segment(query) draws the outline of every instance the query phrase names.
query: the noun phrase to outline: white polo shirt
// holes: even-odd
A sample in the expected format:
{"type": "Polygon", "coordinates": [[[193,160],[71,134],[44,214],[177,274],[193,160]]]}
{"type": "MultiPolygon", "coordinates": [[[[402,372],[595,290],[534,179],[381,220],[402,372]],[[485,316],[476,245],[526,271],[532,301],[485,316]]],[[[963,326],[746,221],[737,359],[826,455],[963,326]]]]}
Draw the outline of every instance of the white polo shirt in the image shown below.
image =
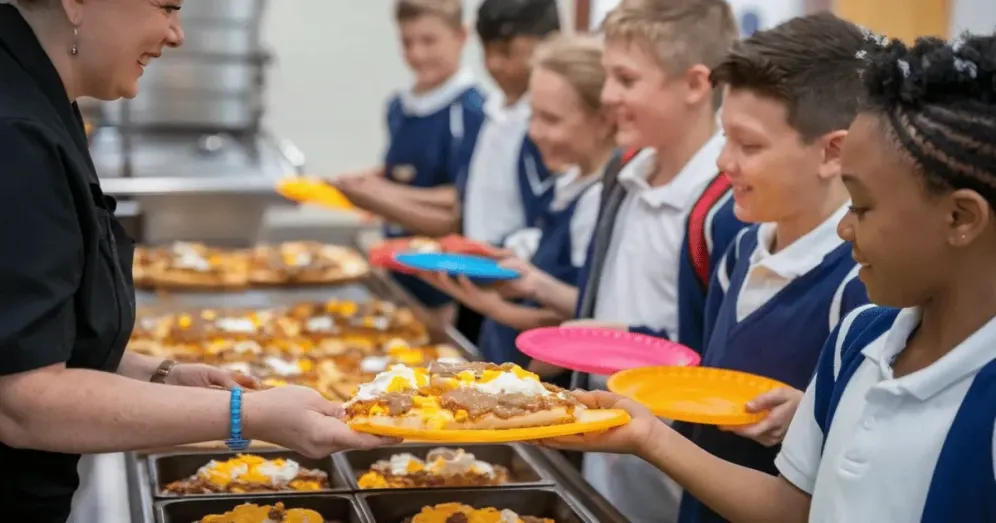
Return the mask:
{"type": "MultiPolygon", "coordinates": [[[[507,106],[504,94],[498,93],[488,98],[484,107],[486,118],[479,133],[469,167],[465,198],[462,211],[464,235],[473,240],[495,244],[501,242],[507,234],[525,227],[525,212],[519,187],[518,162],[521,150],[528,128],[531,111],[528,95],[507,106]]],[[[541,192],[550,186],[535,189],[541,192]]]]}
{"type": "MultiPolygon", "coordinates": [[[[920,321],[920,310],[907,309],[900,312],[889,330],[862,350],[864,360],[855,371],[841,397],[822,452],[824,436],[814,416],[815,386],[809,386],[794,418],[775,464],[780,472],[790,483],[813,496],[809,521],[813,523],[914,523],[920,521],[933,472],[950,426],[976,374],[996,356],[996,319],[991,320],[949,353],[927,368],[899,378],[894,378],[891,365],[920,321]]],[[[844,318],[838,340],[844,339],[852,321],[862,308],[844,318]]],[[[839,371],[842,342],[836,345],[835,372],[839,371]]]]}
{"type": "MultiPolygon", "coordinates": [[[[748,272],[737,299],[737,322],[741,321],[764,305],[795,279],[808,273],[821,264],[826,256],[840,246],[844,241],[837,235],[837,225],[848,212],[847,206],[843,206],[816,227],[789,245],[772,254],[769,247],[774,244],[777,225],[773,223],[763,223],[757,229],[758,239],[757,246],[750,256],[748,272]]],[[[725,288],[730,284],[724,271],[719,271],[717,275],[719,283],[725,288]]],[[[853,276],[845,279],[845,285],[853,276]]]]}
{"type": "Polygon", "coordinates": [[[595,320],[641,326],[666,331],[672,339],[678,339],[678,274],[687,218],[699,196],[718,172],[716,163],[725,141],[721,134],[716,134],[697,152],[673,180],[663,186],[651,187],[647,180],[655,174],[656,152],[650,149],[643,150],[619,173],[618,181],[628,192],[620,206],[601,277],[593,316],[595,320]]]}

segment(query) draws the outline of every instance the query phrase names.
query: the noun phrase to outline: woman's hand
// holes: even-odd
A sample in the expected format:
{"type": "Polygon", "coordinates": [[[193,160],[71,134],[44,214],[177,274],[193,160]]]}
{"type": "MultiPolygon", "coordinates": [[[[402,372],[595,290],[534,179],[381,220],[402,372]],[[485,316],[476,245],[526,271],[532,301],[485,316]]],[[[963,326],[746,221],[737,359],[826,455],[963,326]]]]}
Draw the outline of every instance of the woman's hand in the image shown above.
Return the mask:
{"type": "Polygon", "coordinates": [[[629,413],[632,419],[627,425],[606,430],[601,432],[547,439],[533,442],[537,445],[560,449],[588,452],[598,452],[641,455],[648,447],[653,438],[662,431],[671,430],[643,405],[633,400],[604,391],[574,391],[574,396],[589,408],[598,409],[620,409],[629,413]]]}
{"type": "Polygon", "coordinates": [[[783,387],[768,392],[759,396],[747,403],[746,410],[752,413],[769,411],[768,415],[758,423],[742,426],[723,427],[723,429],[753,440],[766,446],[770,447],[780,444],[783,440],[800,402],[804,395],[803,391],[788,387],[783,387]]]}
{"type": "Polygon", "coordinates": [[[297,386],[284,386],[250,393],[243,396],[244,408],[244,432],[247,438],[266,442],[288,448],[311,458],[321,458],[338,451],[352,449],[367,449],[399,443],[397,439],[380,437],[353,431],[343,421],[345,414],[341,404],[329,401],[313,389],[297,386]]]}
{"type": "Polygon", "coordinates": [[[236,386],[248,389],[257,389],[261,387],[257,379],[240,372],[228,370],[205,364],[186,364],[178,363],[173,366],[166,378],[166,384],[172,385],[209,388],[218,387],[229,390],[236,386]]]}

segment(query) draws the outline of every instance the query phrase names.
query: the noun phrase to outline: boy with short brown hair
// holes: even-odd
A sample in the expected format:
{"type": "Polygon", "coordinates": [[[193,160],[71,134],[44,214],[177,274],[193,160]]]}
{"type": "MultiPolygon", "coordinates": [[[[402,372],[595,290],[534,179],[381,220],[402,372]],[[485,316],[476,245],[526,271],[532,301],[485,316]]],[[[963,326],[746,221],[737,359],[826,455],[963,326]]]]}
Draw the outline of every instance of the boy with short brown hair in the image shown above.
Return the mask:
{"type": "Polygon", "coordinates": [[[398,0],[395,5],[395,19],[399,24],[417,19],[423,16],[433,16],[448,23],[454,28],[463,29],[463,12],[461,0],[398,0]]]}

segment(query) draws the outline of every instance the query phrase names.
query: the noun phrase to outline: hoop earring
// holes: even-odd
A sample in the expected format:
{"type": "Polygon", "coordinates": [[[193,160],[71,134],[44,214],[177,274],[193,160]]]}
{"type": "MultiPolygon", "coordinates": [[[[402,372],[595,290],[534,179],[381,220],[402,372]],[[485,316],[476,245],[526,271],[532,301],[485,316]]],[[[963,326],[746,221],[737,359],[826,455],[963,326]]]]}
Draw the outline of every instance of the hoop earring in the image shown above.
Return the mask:
{"type": "Polygon", "coordinates": [[[73,29],[73,42],[70,51],[71,56],[78,56],[78,30],[75,26],[73,29]]]}

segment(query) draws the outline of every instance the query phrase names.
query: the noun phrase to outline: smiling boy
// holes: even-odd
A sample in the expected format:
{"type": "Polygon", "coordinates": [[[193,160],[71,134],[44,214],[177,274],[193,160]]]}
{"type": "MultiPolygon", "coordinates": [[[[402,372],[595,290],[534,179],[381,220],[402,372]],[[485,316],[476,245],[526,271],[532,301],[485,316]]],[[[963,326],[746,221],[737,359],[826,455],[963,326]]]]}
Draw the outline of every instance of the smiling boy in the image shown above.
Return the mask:
{"type": "MultiPolygon", "coordinates": [[[[797,18],[738,43],[710,75],[715,86],[726,88],[721,121],[728,140],[717,162],[732,183],[736,215],[745,222],[759,224],[744,230],[727,252],[715,274],[707,297],[705,346],[702,365],[736,370],[773,378],[790,386],[756,398],[747,408],[771,413],[757,425],[734,428],[729,432],[707,425],[680,425],[680,429],[697,445],[728,461],[774,474],[778,448],[812,374],[825,340],[843,316],[868,300],[849,247],[837,234],[837,225],[847,212],[848,194],[840,178],[842,143],[857,112],[863,89],[858,71],[863,63],[855,56],[865,42],[860,28],[829,13],[797,18]]],[[[681,507],[680,523],[716,523],[724,520],[686,494],[681,507]]]]}

